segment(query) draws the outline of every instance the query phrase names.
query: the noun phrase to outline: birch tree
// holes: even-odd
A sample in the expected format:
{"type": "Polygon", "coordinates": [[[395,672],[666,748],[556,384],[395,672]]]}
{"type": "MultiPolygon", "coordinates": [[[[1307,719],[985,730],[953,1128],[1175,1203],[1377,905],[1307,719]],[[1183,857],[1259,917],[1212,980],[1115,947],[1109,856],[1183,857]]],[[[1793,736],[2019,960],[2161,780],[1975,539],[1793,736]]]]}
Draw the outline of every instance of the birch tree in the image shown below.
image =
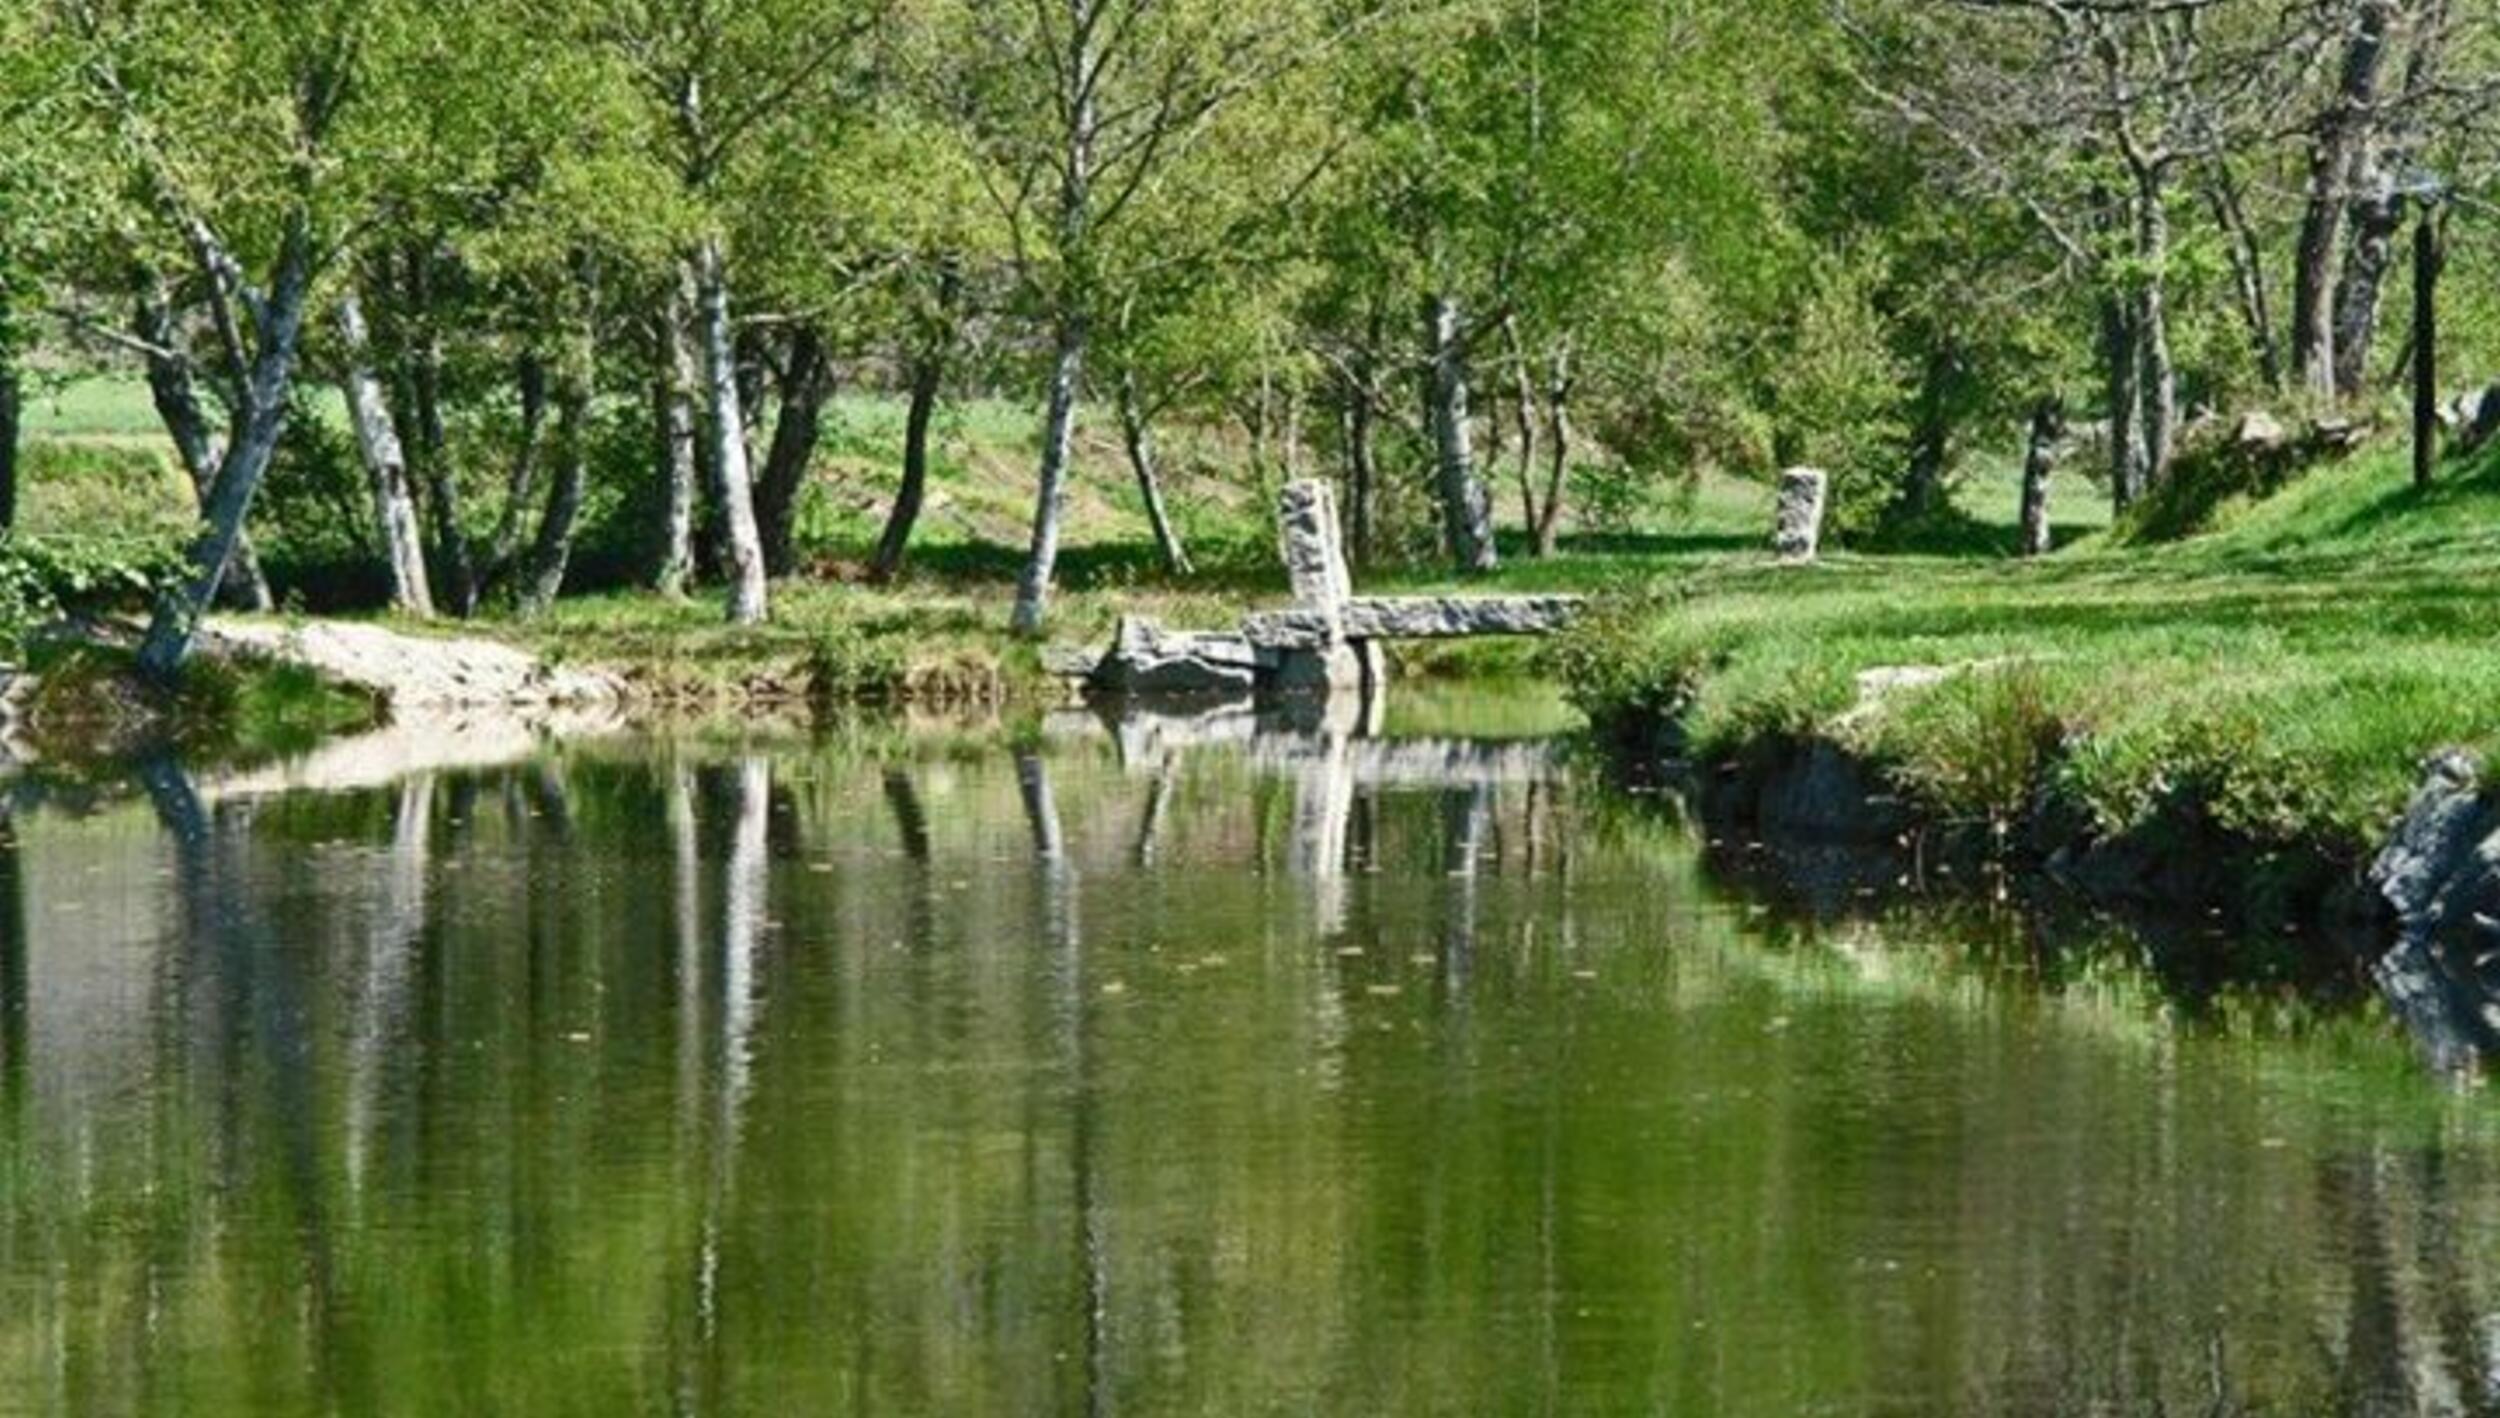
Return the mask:
{"type": "Polygon", "coordinates": [[[759,622],[768,614],[767,571],[746,436],[750,410],[738,379],[736,268],[730,198],[741,167],[865,100],[856,65],[879,14],[879,0],[768,0],[732,6],[705,0],[605,0],[583,19],[588,34],[613,54],[638,101],[657,156],[672,176],[684,216],[683,263],[690,295],[700,408],[729,581],[727,617],[738,625],[759,622]]]}
{"type": "Polygon", "coordinates": [[[988,195],[1008,229],[1025,295],[1047,337],[1042,428],[1030,537],[1010,619],[1017,634],[1038,635],[1044,623],[1063,529],[1062,517],[1087,369],[1096,334],[1143,263],[1161,260],[1121,241],[1140,204],[1164,199],[1226,147],[1219,134],[1248,96],[1270,91],[1392,13],[1388,0],[1332,8],[1302,0],[1252,7],[1212,0],[1033,0],[1019,5],[968,5],[960,17],[970,59],[959,77],[960,110],[979,147],[988,195]]]}
{"type": "Polygon", "coordinates": [[[169,259],[181,262],[214,331],[214,368],[228,423],[183,583],[162,596],[137,655],[141,673],[161,683],[177,677],[202,616],[216,597],[283,428],[295,389],[300,344],[314,288],[360,215],[352,119],[411,71],[400,65],[415,17],[385,0],[291,3],[274,0],[172,0],[138,7],[109,7],[91,0],[59,0],[52,14],[72,43],[75,63],[95,114],[125,160],[136,210],[169,259]]]}

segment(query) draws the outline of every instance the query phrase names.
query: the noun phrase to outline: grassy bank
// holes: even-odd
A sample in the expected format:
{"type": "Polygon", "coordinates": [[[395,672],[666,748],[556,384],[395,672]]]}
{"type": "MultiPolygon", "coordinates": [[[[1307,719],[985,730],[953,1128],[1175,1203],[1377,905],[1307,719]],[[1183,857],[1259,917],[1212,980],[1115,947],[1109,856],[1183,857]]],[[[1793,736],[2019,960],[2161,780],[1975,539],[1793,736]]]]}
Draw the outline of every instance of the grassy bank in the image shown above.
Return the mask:
{"type": "Polygon", "coordinates": [[[1598,721],[1623,731],[1674,727],[1697,758],[1728,764],[1782,745],[1827,738],[1872,764],[1927,817],[2016,824],[2063,813],[2078,836],[2113,838],[2166,821],[2197,820],[2260,843],[2294,843],[2353,860],[2379,841],[2436,746],[2500,747],[2500,460],[2450,466],[2429,493],[2412,491],[2401,450],[2385,449],[2317,470],[2266,498],[2226,503],[2205,535],[2164,546],[2128,546],[2106,533],[2043,562],[1835,556],[1814,567],[1779,568],[1750,556],[1667,573],[1626,592],[1556,647],[1547,661],[1598,721]],[[1863,672],[1895,666],[1945,666],[1955,671],[1928,683],[1860,684],[1863,672]]]}

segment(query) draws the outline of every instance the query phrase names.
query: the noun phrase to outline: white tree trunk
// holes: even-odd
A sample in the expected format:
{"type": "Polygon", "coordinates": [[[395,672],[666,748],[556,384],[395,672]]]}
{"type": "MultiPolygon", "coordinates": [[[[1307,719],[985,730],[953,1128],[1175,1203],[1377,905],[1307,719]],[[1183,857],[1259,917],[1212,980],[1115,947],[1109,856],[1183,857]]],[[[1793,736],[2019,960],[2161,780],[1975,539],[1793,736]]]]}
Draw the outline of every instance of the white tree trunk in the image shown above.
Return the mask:
{"type": "Polygon", "coordinates": [[[2170,231],[2162,182],[2157,175],[2148,179],[2139,207],[2138,256],[2145,272],[2138,300],[2138,332],[2142,341],[2143,457],[2147,486],[2157,485],[2166,480],[2173,460],[2178,412],[2178,380],[2168,332],[2166,274],[2170,243],[2170,231]]]}
{"type": "Polygon", "coordinates": [[[1050,383],[1035,512],[1027,562],[1019,579],[1010,628],[1019,635],[1039,635],[1045,617],[1060,539],[1066,481],[1072,459],[1072,443],[1087,343],[1083,316],[1071,313],[1061,320],[1050,383]]]}
{"type": "Polygon", "coordinates": [[[247,368],[238,372],[243,404],[216,477],[203,500],[204,531],[191,549],[188,581],[161,596],[135,659],[140,675],[163,685],[176,681],[202,617],[214,601],[243,534],[244,524],[283,430],[304,312],[314,272],[314,256],[303,216],[291,219],[273,280],[253,327],[255,344],[247,368]]]}
{"type": "Polygon", "coordinates": [[[369,334],[358,296],[352,290],[341,297],[335,312],[343,358],[342,387],[359,452],[365,468],[387,566],[393,608],[417,617],[432,618],[435,607],[424,558],[422,533],[403,449],[381,385],[372,368],[369,334]]]}
{"type": "Polygon", "coordinates": [[[765,565],[754,511],[742,402],[737,382],[727,276],[717,238],[706,238],[693,257],[703,352],[703,375],[731,583],[727,611],[730,622],[742,625],[760,623],[768,614],[765,565]]]}
{"type": "Polygon", "coordinates": [[[660,550],[653,585],[664,597],[684,597],[692,573],[694,509],[698,479],[697,424],[693,400],[699,377],[697,357],[689,329],[693,303],[681,281],[666,305],[662,335],[664,358],[657,398],[661,441],[661,472],[664,488],[660,550]]]}
{"type": "Polygon", "coordinates": [[[1433,297],[1428,314],[1432,367],[1432,420],[1445,538],[1458,569],[1479,574],[1497,568],[1489,494],[1476,471],[1469,424],[1465,355],[1457,305],[1444,294],[1433,297]]]}
{"type": "Polygon", "coordinates": [[[2020,518],[2020,554],[2030,558],[2047,554],[2052,548],[2053,535],[2049,512],[2051,482],[2063,429],[2063,410],[2055,398],[2044,398],[2035,408],[2031,421],[2021,487],[2020,518]]]}

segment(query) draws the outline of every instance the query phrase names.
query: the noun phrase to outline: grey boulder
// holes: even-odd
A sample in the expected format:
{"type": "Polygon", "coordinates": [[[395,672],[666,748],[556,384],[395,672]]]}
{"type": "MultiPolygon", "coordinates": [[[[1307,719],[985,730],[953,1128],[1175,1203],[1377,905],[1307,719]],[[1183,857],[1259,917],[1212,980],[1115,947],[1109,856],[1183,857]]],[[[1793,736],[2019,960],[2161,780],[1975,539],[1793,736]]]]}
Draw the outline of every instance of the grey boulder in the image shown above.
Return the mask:
{"type": "Polygon", "coordinates": [[[1112,643],[1095,668],[1088,684],[1094,692],[1115,696],[1230,696],[1251,692],[1255,682],[1258,655],[1243,636],[1217,633],[1171,631],[1147,617],[1123,616],[1112,643]]]}

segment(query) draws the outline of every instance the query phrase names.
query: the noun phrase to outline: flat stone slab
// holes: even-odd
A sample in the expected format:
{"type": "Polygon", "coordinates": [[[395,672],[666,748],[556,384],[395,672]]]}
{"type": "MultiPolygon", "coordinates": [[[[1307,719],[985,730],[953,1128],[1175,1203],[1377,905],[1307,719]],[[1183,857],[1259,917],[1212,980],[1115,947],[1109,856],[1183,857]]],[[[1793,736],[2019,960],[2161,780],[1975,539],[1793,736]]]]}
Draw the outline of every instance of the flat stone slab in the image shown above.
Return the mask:
{"type": "Polygon", "coordinates": [[[1095,673],[1106,653],[1102,647],[1053,643],[1044,645],[1039,652],[1041,667],[1046,674],[1062,679],[1085,680],[1095,673]]]}
{"type": "MultiPolygon", "coordinates": [[[[1489,635],[1544,635],[1566,626],[1584,607],[1584,598],[1570,595],[1523,596],[1357,597],[1344,602],[1337,614],[1338,627],[1346,640],[1462,638],[1489,635]]],[[[1304,606],[1251,613],[1242,621],[1242,634],[1250,643],[1264,649],[1310,648],[1328,643],[1331,631],[1325,614],[1304,606]]]]}
{"type": "Polygon", "coordinates": [[[298,624],[276,620],[217,616],[203,623],[194,643],[204,653],[251,656],[304,667],[328,679],[375,694],[396,713],[421,708],[492,707],[519,709],[618,702],[625,697],[623,682],[599,670],[547,664],[526,650],[498,641],[473,637],[406,634],[360,621],[310,621],[298,624]]]}
{"type": "Polygon", "coordinates": [[[1110,648],[1103,654],[1087,685],[1093,692],[1117,696],[1227,696],[1248,693],[1255,685],[1259,657],[1244,637],[1220,633],[1172,631],[1145,617],[1123,616],[1110,648]]]}

